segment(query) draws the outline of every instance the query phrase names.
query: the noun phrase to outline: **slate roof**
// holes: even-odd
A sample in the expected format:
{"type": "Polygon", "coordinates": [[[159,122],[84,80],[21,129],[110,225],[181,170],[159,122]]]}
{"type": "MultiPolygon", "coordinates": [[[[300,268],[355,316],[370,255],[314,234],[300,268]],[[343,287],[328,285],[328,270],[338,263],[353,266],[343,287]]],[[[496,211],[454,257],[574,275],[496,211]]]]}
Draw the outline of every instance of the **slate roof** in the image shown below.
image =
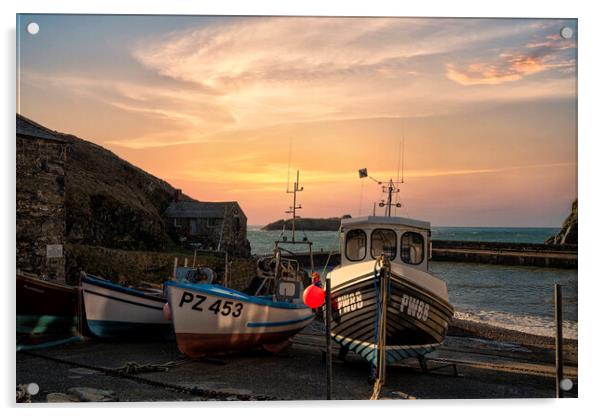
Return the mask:
{"type": "MultiPolygon", "coordinates": [[[[227,207],[238,206],[237,202],[233,201],[229,202],[202,202],[198,201],[182,200],[183,201],[172,202],[165,211],[164,215],[169,218],[223,218],[227,207]]],[[[242,213],[239,207],[238,212],[242,213]]]]}
{"type": "Polygon", "coordinates": [[[16,114],[16,134],[20,136],[24,136],[34,138],[49,140],[63,143],[67,143],[67,141],[55,136],[53,132],[49,129],[34,122],[23,116],[19,114],[16,114]]]}

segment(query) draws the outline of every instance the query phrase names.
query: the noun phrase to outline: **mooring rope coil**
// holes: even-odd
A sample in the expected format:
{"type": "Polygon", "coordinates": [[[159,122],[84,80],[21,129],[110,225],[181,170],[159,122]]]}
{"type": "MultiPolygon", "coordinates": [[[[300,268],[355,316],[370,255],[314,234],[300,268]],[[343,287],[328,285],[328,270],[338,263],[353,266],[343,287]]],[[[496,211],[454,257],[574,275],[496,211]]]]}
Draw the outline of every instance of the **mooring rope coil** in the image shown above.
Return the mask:
{"type": "Polygon", "coordinates": [[[136,362],[127,362],[124,366],[117,368],[112,369],[115,373],[130,374],[138,374],[151,372],[168,371],[169,369],[179,365],[184,364],[187,360],[182,360],[178,361],[171,361],[161,364],[140,364],[136,362]]]}

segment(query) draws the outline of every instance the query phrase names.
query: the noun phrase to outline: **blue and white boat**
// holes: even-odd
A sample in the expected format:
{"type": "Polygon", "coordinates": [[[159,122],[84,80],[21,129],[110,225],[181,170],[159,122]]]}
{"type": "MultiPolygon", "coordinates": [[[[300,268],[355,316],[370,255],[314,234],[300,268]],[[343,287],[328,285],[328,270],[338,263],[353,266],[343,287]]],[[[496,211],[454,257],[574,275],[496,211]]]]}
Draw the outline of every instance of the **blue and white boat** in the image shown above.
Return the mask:
{"type": "Polygon", "coordinates": [[[292,213],[292,239],[283,238],[275,243],[274,255],[258,260],[256,277],[248,290],[250,294],[240,292],[219,284],[191,283],[188,275],[176,276],[176,280],[166,283],[169,306],[177,342],[180,351],[189,356],[196,357],[217,352],[243,350],[260,347],[272,352],[278,352],[287,346],[294,335],[310,324],[315,315],[314,311],[303,303],[304,281],[309,282],[309,276],[296,259],[285,257],[284,252],[294,255],[291,251],[284,249],[282,245],[301,244],[309,248],[312,273],[313,271],[313,258],[311,254],[312,243],[305,238],[301,241],[295,240],[295,211],[301,207],[297,205],[296,194],[304,189],[299,186],[299,172],[292,192],[294,196],[292,210],[287,212],[292,213]]]}
{"type": "Polygon", "coordinates": [[[164,318],[163,308],[167,301],[162,291],[158,289],[135,289],[116,284],[104,279],[90,275],[83,275],[81,279],[81,285],[83,293],[85,315],[89,329],[95,336],[105,338],[166,338],[173,337],[172,323],[164,318]]]}
{"type": "Polygon", "coordinates": [[[301,282],[283,281],[278,282],[276,296],[252,296],[220,285],[204,284],[196,284],[174,281],[167,282],[168,298],[177,344],[181,352],[191,357],[197,357],[217,352],[244,350],[256,347],[263,347],[268,350],[275,351],[286,345],[287,341],[309,324],[315,316],[314,311],[303,304],[302,297],[303,287],[301,282]]]}

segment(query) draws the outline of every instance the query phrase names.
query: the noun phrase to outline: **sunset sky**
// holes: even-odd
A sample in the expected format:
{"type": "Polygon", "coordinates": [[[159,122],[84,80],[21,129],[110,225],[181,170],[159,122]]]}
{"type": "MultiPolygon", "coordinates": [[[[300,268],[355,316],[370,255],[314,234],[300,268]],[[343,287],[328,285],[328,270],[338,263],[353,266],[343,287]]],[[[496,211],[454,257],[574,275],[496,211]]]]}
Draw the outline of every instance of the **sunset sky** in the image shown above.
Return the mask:
{"type": "Polygon", "coordinates": [[[236,17],[21,15],[17,26],[19,62],[18,112],[44,125],[95,142],[198,199],[210,201],[238,200],[252,224],[263,224],[283,217],[290,201],[286,191],[290,157],[290,177],[299,168],[303,187],[300,216],[315,217],[369,214],[381,191],[372,181],[358,178],[357,169],[366,167],[378,179],[397,178],[400,141],[404,138],[404,178],[397,215],[427,220],[434,225],[479,226],[560,226],[577,194],[577,29],[575,20],[236,17]],[[33,20],[41,26],[38,35],[29,35],[24,27],[33,20]],[[565,25],[574,29],[573,39],[565,40],[558,34],[565,25]]]}

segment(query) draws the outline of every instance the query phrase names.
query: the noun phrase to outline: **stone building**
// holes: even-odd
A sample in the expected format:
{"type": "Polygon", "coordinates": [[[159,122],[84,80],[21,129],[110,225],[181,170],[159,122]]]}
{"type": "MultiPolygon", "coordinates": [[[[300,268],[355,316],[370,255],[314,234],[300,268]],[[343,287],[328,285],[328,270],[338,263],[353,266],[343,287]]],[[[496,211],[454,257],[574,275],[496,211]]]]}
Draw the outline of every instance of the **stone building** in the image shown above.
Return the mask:
{"type": "Polygon", "coordinates": [[[172,237],[183,244],[209,250],[223,250],[232,255],[241,256],[250,256],[250,246],[247,240],[247,218],[238,203],[234,201],[226,202],[203,202],[182,198],[181,191],[177,190],[174,199],[164,213],[172,237]]]}
{"type": "Polygon", "coordinates": [[[65,166],[68,143],[55,135],[52,131],[18,114],[16,120],[16,268],[52,280],[65,281],[65,265],[63,248],[65,241],[65,166]]]}

